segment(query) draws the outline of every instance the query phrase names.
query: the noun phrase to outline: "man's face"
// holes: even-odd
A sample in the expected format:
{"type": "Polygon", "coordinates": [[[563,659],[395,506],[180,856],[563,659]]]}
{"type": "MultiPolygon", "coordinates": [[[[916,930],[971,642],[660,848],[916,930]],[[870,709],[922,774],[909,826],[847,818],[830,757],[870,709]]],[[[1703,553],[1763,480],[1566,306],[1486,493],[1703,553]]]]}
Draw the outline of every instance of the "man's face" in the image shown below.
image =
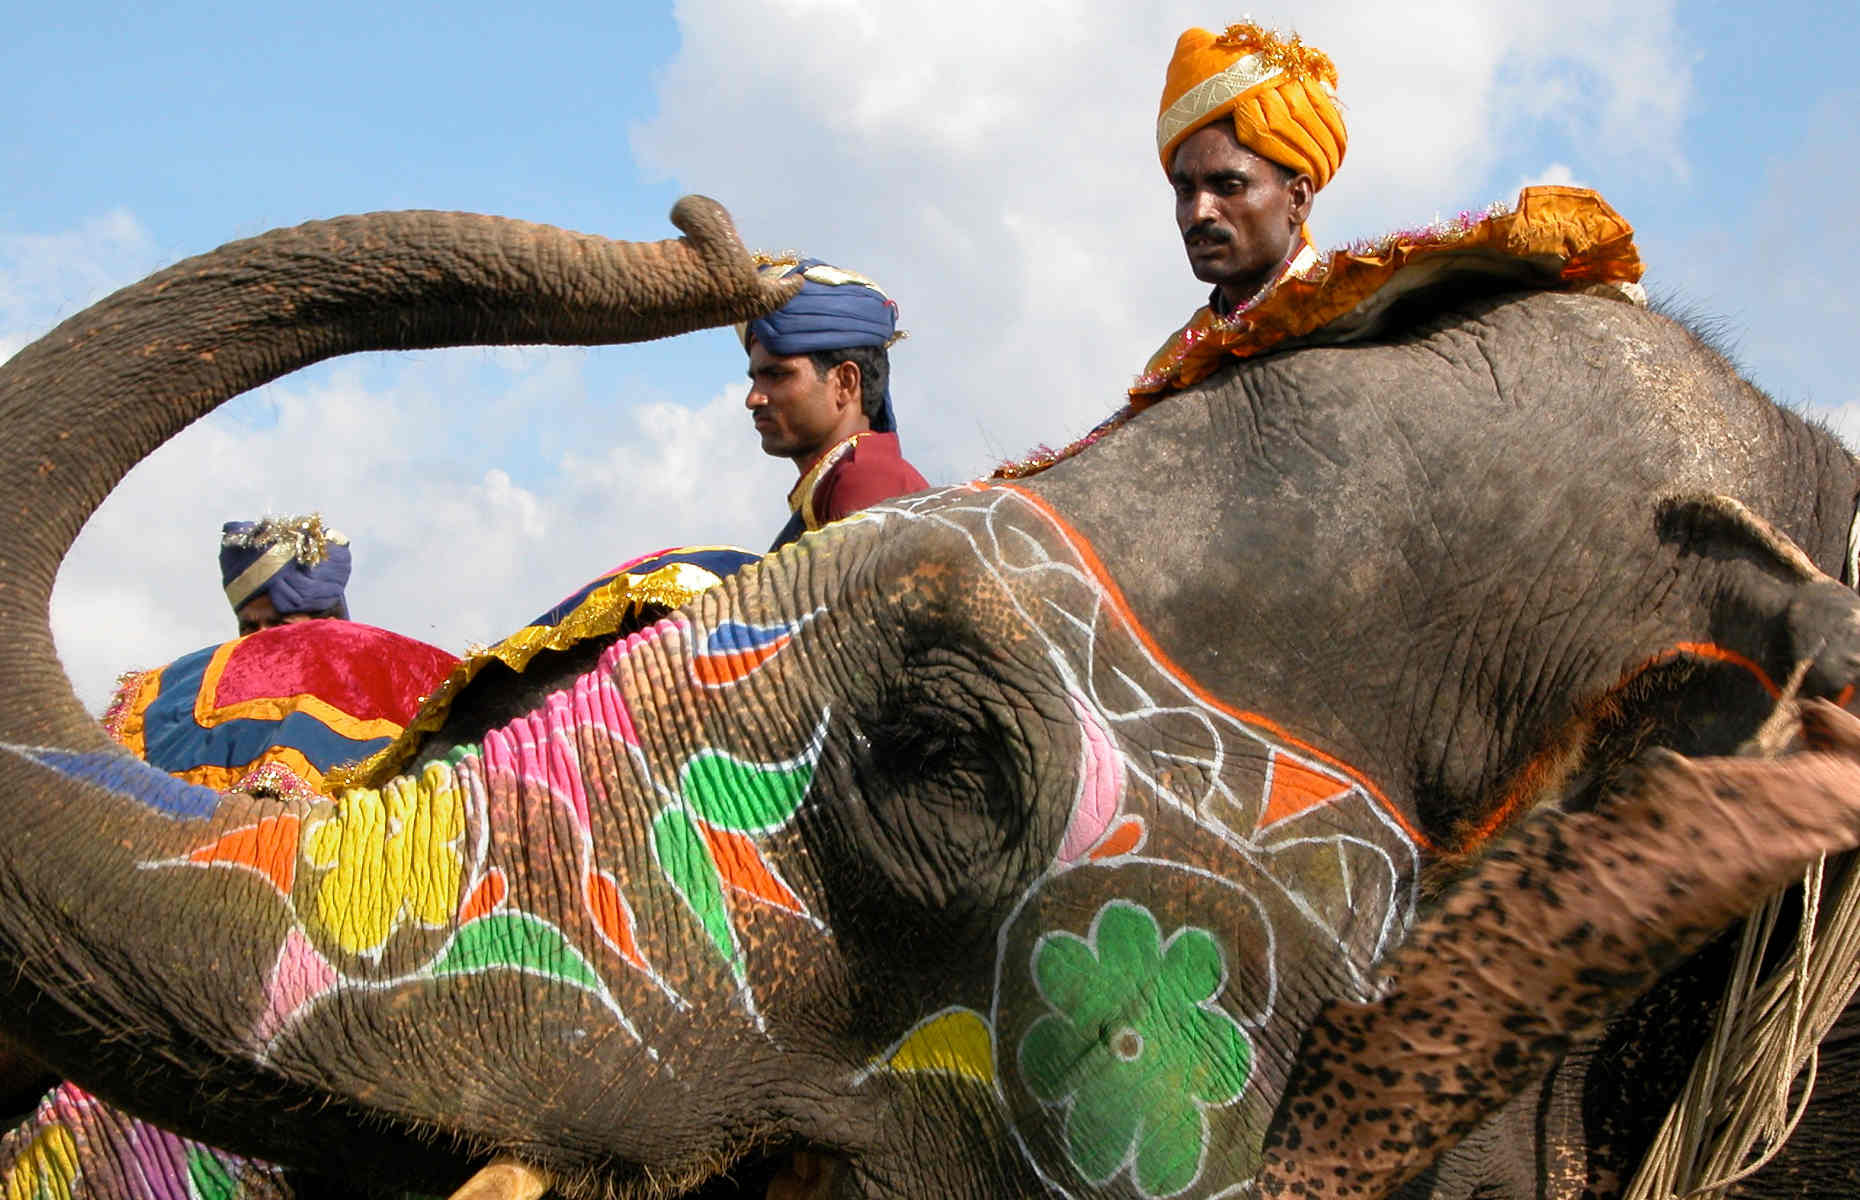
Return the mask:
{"type": "Polygon", "coordinates": [[[1284,169],[1238,143],[1229,120],[1217,120],[1184,139],[1175,152],[1171,174],[1177,221],[1195,277],[1218,286],[1229,304],[1241,303],[1259,291],[1289,254],[1296,231],[1308,216],[1314,191],[1309,175],[1297,174],[1288,179],[1284,169]]]}
{"type": "Polygon", "coordinates": [[[758,340],[750,339],[748,369],[751,386],[745,400],[767,455],[799,460],[804,470],[811,460],[864,425],[857,386],[858,370],[851,363],[842,363],[821,375],[808,355],[781,356],[770,353],[758,340]]]}
{"type": "Polygon", "coordinates": [[[247,601],[236,610],[239,636],[243,636],[267,628],[314,619],[314,613],[296,613],[282,614],[278,612],[269,594],[261,593],[247,601]]]}

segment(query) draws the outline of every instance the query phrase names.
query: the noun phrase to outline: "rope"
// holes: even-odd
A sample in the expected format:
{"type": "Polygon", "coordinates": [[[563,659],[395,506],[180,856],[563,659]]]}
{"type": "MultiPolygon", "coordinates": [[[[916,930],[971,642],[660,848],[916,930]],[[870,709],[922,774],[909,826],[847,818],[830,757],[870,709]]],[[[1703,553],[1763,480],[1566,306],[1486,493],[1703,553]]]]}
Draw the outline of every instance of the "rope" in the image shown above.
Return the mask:
{"type": "MultiPolygon", "coordinates": [[[[1812,1096],[1818,1072],[1818,1044],[1860,988],[1860,859],[1849,853],[1835,860],[1838,873],[1830,889],[1825,856],[1803,874],[1800,924],[1786,961],[1765,980],[1759,974],[1785,900],[1782,894],[1769,898],[1746,922],[1709,1040],[1626,1195],[1626,1200],[1722,1200],[1726,1189],[1767,1165],[1797,1128],[1812,1096]],[[1798,1077],[1804,1082],[1792,1112],[1789,1101],[1798,1077]]],[[[1740,753],[1771,757],[1779,753],[1793,725],[1793,698],[1805,673],[1806,661],[1793,674],[1774,713],[1740,753]]]]}

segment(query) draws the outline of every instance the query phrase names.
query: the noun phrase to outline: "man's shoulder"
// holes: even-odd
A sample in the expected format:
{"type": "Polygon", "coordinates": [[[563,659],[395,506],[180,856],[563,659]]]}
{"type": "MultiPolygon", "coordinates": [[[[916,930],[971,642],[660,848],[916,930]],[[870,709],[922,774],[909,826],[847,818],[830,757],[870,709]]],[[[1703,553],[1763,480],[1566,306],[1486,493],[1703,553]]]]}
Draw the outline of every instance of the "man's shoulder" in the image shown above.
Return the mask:
{"type": "Polygon", "coordinates": [[[815,493],[816,510],[823,522],[836,519],[885,500],[922,490],[928,486],[926,480],[904,457],[897,434],[872,432],[858,436],[820,482],[815,493]]]}
{"type": "Polygon", "coordinates": [[[914,488],[927,486],[922,477],[905,457],[897,434],[873,432],[857,438],[839,466],[845,471],[855,473],[885,474],[915,481],[914,488]]]}

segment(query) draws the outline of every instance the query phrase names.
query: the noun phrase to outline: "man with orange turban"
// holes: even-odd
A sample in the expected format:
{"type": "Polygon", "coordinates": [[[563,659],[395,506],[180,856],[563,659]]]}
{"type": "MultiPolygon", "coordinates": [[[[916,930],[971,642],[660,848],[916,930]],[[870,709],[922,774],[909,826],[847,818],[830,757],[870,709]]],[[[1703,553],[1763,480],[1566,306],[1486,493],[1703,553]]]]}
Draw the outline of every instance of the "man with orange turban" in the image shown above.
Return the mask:
{"type": "Polygon", "coordinates": [[[1229,318],[1260,301],[1286,274],[1304,269],[1317,259],[1303,228],[1315,196],[1332,178],[1345,155],[1346,131],[1335,97],[1336,70],[1328,57],[1293,37],[1287,39],[1250,23],[1233,25],[1218,35],[1196,27],[1182,34],[1169,64],[1157,122],[1157,149],[1176,196],[1176,218],[1195,277],[1214,286],[1206,316],[1229,318]]]}

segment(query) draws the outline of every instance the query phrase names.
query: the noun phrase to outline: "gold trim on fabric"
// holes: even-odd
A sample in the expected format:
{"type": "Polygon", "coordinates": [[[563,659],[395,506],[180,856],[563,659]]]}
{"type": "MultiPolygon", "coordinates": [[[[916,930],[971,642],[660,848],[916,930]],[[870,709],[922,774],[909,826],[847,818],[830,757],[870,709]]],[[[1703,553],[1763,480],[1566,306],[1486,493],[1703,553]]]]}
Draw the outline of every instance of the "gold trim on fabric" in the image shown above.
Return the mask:
{"type": "Polygon", "coordinates": [[[1283,73],[1283,67],[1270,60],[1264,51],[1242,57],[1220,72],[1189,89],[1158,117],[1156,134],[1158,153],[1162,151],[1182,132],[1253,88],[1283,73]]]}
{"type": "Polygon", "coordinates": [[[195,722],[201,729],[210,729],[234,720],[249,719],[279,721],[295,712],[302,712],[322,722],[334,733],[351,740],[366,741],[381,737],[394,737],[402,731],[400,723],[390,718],[359,718],[311,693],[282,696],[261,696],[225,704],[219,703],[218,693],[221,680],[232,658],[242,648],[245,638],[220,644],[209,660],[195,695],[192,713],[195,722]]]}
{"type": "Polygon", "coordinates": [[[790,511],[801,513],[807,531],[817,530],[822,524],[813,508],[813,495],[821,479],[858,441],[872,431],[868,430],[851,435],[827,451],[801,478],[787,496],[790,511]]]}
{"type": "Polygon", "coordinates": [[[350,787],[378,787],[410,761],[422,737],[442,727],[454,699],[488,663],[501,662],[520,674],[540,652],[566,649],[586,639],[614,634],[647,607],[677,608],[723,581],[715,573],[690,563],[672,563],[643,575],[621,574],[593,591],[555,626],[525,626],[492,647],[470,650],[424,701],[403,732],[382,750],[358,762],[333,768],[324,774],[325,790],[334,791],[350,787]]]}
{"type": "Polygon", "coordinates": [[[264,584],[295,558],[294,550],[286,544],[278,543],[267,548],[256,560],[224,587],[225,594],[232,607],[236,610],[264,584]]]}
{"type": "Polygon", "coordinates": [[[146,710],[158,695],[162,673],[159,669],[124,672],[118,679],[116,690],[100,721],[109,734],[138,758],[145,758],[146,710]]]}

